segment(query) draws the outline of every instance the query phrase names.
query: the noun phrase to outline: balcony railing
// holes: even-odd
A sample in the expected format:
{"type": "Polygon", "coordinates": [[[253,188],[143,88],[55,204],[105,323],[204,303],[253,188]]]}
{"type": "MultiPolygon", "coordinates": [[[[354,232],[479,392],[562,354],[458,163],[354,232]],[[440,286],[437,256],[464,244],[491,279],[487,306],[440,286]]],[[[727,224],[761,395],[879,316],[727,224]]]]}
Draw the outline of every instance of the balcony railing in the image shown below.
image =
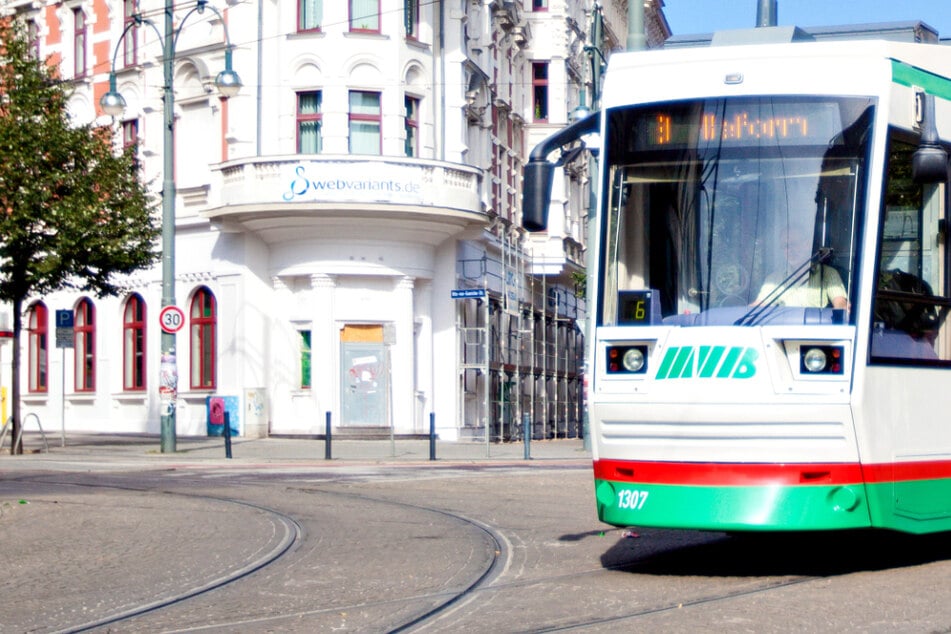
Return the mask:
{"type": "Polygon", "coordinates": [[[485,216],[480,194],[481,170],[464,165],[420,159],[345,155],[254,157],[226,162],[217,167],[221,178],[219,187],[213,187],[209,197],[206,215],[213,218],[230,217],[238,220],[242,214],[257,212],[264,209],[274,212],[283,208],[298,214],[303,206],[325,210],[336,206],[351,207],[355,205],[392,205],[404,211],[433,215],[445,214],[485,216]]]}

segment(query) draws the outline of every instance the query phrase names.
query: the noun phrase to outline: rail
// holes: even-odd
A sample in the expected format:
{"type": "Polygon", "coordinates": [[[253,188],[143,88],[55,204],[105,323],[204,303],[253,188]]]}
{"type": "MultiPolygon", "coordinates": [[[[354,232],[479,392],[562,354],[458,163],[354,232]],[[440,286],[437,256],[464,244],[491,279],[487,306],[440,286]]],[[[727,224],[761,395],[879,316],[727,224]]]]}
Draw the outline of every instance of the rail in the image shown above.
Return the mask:
{"type": "MultiPolygon", "coordinates": [[[[21,425],[16,437],[13,441],[12,447],[21,446],[22,436],[27,419],[34,418],[43,439],[45,452],[49,454],[49,446],[48,441],[37,414],[31,412],[24,417],[23,424],[21,425]]],[[[3,422],[3,429],[0,433],[0,449],[2,449],[8,430],[11,428],[12,416],[3,422]]]]}

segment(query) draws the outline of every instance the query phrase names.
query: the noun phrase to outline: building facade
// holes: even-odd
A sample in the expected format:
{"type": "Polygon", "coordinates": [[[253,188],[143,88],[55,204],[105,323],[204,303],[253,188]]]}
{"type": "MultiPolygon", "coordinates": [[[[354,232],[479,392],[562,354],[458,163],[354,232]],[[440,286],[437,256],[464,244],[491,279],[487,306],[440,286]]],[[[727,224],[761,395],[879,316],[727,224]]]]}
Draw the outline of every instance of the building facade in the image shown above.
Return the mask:
{"type": "MultiPolygon", "coordinates": [[[[175,296],[185,320],[176,336],[175,364],[160,358],[161,267],[126,278],[122,296],[102,299],[64,292],[30,299],[23,321],[22,411],[38,415],[46,429],[158,433],[161,412],[160,383],[177,370],[176,433],[204,436],[212,406],[230,411],[233,426],[243,435],[323,433],[327,415],[339,432],[426,433],[432,415],[441,439],[509,439],[531,420],[534,437],[576,436],[581,415],[584,300],[574,289],[584,265],[586,170],[581,162],[569,165],[556,185],[558,210],[547,235],[529,238],[519,227],[520,179],[524,159],[534,144],[564,124],[591,88],[589,27],[594,7],[580,0],[460,0],[446,3],[415,0],[299,0],[295,2],[182,3],[174,9],[174,65],[175,296]],[[226,53],[244,85],[238,95],[223,99],[214,90],[214,78],[226,65],[226,53]]],[[[13,0],[3,7],[27,20],[37,55],[53,64],[71,85],[70,111],[76,121],[114,127],[117,143],[137,143],[143,177],[160,197],[164,174],[165,7],[157,0],[13,0]],[[126,106],[121,116],[107,116],[99,105],[112,73],[126,106]]],[[[617,47],[626,25],[621,2],[606,3],[602,55],[617,47]]],[[[657,44],[669,35],[659,0],[647,3],[648,35],[657,44]]]]}

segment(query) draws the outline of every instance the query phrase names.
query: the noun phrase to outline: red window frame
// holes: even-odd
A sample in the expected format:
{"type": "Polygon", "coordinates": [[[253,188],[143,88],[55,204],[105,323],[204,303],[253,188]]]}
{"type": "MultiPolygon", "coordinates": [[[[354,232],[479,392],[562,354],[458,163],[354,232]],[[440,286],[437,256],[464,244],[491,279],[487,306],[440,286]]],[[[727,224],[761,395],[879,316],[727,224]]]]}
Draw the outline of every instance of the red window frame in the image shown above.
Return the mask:
{"type": "Polygon", "coordinates": [[[74,388],[76,392],[88,392],[95,391],[96,383],[96,330],[95,307],[89,298],[82,298],[74,310],[74,388]]]}
{"type": "MultiPolygon", "coordinates": [[[[377,108],[375,113],[354,113],[351,105],[348,109],[348,131],[350,142],[349,152],[353,154],[353,122],[370,122],[376,124],[378,145],[376,155],[382,154],[382,93],[371,91],[350,91],[349,95],[362,94],[377,95],[377,108]]],[[[352,105],[352,98],[350,102],[352,105]]]]}
{"type": "Polygon", "coordinates": [[[137,294],[131,294],[127,300],[123,312],[123,391],[142,391],[146,390],[147,350],[146,305],[142,297],[137,294]]]}
{"type": "Polygon", "coordinates": [[[412,40],[418,40],[419,34],[419,0],[404,0],[404,25],[406,38],[412,40]]]}
{"type": "Polygon", "coordinates": [[[137,31],[136,27],[129,28],[134,21],[134,17],[137,12],[137,0],[123,0],[123,26],[125,35],[123,39],[123,62],[126,67],[137,65],[138,50],[137,31]]]}
{"type": "Polygon", "coordinates": [[[75,8],[73,11],[74,26],[73,35],[74,77],[85,77],[87,68],[86,55],[86,25],[85,14],[81,8],[75,8]]]}
{"type": "Polygon", "coordinates": [[[32,52],[34,59],[40,60],[41,39],[39,31],[39,24],[34,20],[30,20],[28,23],[28,35],[30,43],[30,48],[32,52]]]}
{"type": "Polygon", "coordinates": [[[532,103],[533,113],[533,121],[540,122],[548,122],[549,116],[549,64],[546,60],[545,62],[532,62],[532,89],[533,99],[532,103]]]}
{"type": "Polygon", "coordinates": [[[376,0],[376,10],[375,14],[367,14],[365,10],[360,11],[360,15],[354,15],[355,11],[354,2],[364,2],[367,0],[349,0],[348,6],[349,10],[349,29],[351,32],[366,33],[381,33],[381,20],[380,1],[376,0]],[[368,18],[375,19],[376,26],[368,28],[361,27],[359,24],[365,24],[359,21],[368,18]]]}
{"type": "Polygon", "coordinates": [[[405,152],[408,157],[419,157],[419,111],[421,100],[408,95],[404,97],[405,132],[406,136],[405,145],[405,152]]]}
{"type": "Polygon", "coordinates": [[[301,91],[297,93],[296,120],[296,150],[298,154],[304,153],[301,142],[301,125],[309,123],[316,122],[317,128],[317,149],[316,153],[320,153],[322,149],[322,92],[318,90],[313,91],[301,91]],[[302,96],[315,96],[316,99],[317,111],[312,113],[306,113],[302,112],[302,96]]]}
{"type": "MultiPolygon", "coordinates": [[[[306,16],[306,12],[303,6],[304,0],[298,0],[297,5],[298,14],[297,25],[297,32],[321,32],[321,24],[318,23],[314,26],[308,26],[303,23],[306,16]]],[[[322,6],[321,8],[321,14],[322,12],[322,6]]]]}
{"type": "Polygon", "coordinates": [[[190,389],[214,389],[216,385],[216,341],[217,309],[215,297],[208,288],[202,287],[195,292],[192,299],[190,309],[190,328],[189,332],[191,357],[190,372],[190,389]]]}
{"type": "Polygon", "coordinates": [[[48,389],[48,308],[41,302],[36,302],[29,309],[27,320],[28,342],[28,391],[34,393],[46,393],[48,389]]]}
{"type": "Polygon", "coordinates": [[[130,119],[128,120],[124,120],[121,125],[123,138],[122,139],[124,149],[127,149],[136,145],[139,140],[139,130],[138,119],[130,119]]]}
{"type": "Polygon", "coordinates": [[[312,331],[309,329],[298,330],[300,349],[300,388],[303,390],[309,390],[312,386],[312,331]]]}

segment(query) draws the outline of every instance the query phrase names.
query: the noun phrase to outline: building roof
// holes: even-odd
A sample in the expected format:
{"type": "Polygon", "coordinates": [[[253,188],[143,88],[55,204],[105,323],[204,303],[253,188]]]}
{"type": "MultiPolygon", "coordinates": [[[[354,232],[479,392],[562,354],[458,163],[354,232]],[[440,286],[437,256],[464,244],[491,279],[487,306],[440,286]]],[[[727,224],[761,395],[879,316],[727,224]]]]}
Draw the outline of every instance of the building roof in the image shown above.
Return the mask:
{"type": "Polygon", "coordinates": [[[808,41],[848,40],[873,39],[915,43],[935,43],[948,44],[951,40],[941,40],[936,29],[922,21],[899,21],[893,22],[839,25],[812,27],[779,26],[723,31],[712,33],[678,35],[672,36],[663,44],[666,48],[731,44],[748,44],[808,41]]]}

